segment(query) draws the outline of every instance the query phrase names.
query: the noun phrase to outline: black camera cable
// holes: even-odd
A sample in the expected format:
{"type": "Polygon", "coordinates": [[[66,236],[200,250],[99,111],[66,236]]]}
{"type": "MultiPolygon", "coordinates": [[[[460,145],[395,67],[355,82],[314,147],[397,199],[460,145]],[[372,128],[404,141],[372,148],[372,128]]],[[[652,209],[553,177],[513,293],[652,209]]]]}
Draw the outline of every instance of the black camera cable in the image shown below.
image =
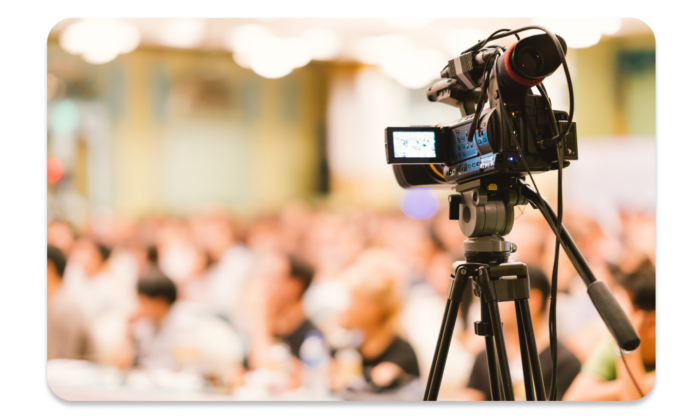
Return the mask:
{"type": "Polygon", "coordinates": [[[494,63],[500,54],[496,53],[490,58],[485,67],[486,69],[484,73],[484,80],[482,83],[482,90],[477,105],[472,122],[470,126],[467,138],[469,142],[473,141],[474,136],[484,107],[485,99],[488,95],[488,91],[491,72],[494,63]]]}
{"type": "MultiPolygon", "coordinates": [[[[552,279],[552,292],[550,304],[549,330],[550,334],[550,351],[552,359],[552,381],[550,385],[550,390],[549,401],[553,401],[557,399],[556,390],[558,385],[557,378],[557,363],[558,359],[557,344],[556,321],[556,288],[558,284],[557,278],[560,241],[562,205],[562,171],[560,166],[558,173],[558,208],[557,223],[558,229],[555,233],[556,239],[555,259],[554,259],[552,279]]],[[[515,133],[510,122],[510,118],[504,106],[503,101],[499,101],[500,108],[508,127],[510,135],[514,137],[516,147],[528,174],[538,195],[542,197],[520,147],[519,140],[515,137],[515,133]]],[[[561,154],[559,154],[559,146],[557,146],[559,164],[561,167],[561,154]]]]}
{"type": "MultiPolygon", "coordinates": [[[[465,50],[462,54],[481,49],[490,41],[513,35],[520,41],[518,33],[528,30],[539,30],[545,32],[553,40],[562,63],[566,77],[569,100],[569,112],[566,126],[563,132],[559,132],[557,122],[554,116],[552,106],[546,90],[542,84],[537,86],[540,93],[548,102],[554,137],[550,140],[557,147],[558,177],[557,219],[555,235],[556,239],[555,257],[553,266],[552,285],[552,293],[550,307],[549,327],[550,331],[550,349],[552,358],[553,372],[549,401],[556,400],[557,396],[558,347],[557,342],[556,311],[556,303],[558,287],[558,262],[561,239],[561,229],[563,217],[563,178],[564,140],[568,134],[573,123],[574,104],[573,95],[573,85],[563,49],[555,35],[548,30],[540,26],[529,26],[515,30],[501,29],[494,32],[486,39],[465,50]]],[[[520,148],[516,137],[516,146],[538,196],[542,197],[520,148]]],[[[511,126],[510,119],[501,100],[500,105],[511,134],[516,135],[511,126]]],[[[622,356],[625,367],[641,396],[642,392],[636,380],[631,374],[626,362],[622,356]]],[[[551,217],[544,212],[546,220],[550,221],[551,217]]],[[[476,113],[474,121],[478,121],[476,113]]]]}

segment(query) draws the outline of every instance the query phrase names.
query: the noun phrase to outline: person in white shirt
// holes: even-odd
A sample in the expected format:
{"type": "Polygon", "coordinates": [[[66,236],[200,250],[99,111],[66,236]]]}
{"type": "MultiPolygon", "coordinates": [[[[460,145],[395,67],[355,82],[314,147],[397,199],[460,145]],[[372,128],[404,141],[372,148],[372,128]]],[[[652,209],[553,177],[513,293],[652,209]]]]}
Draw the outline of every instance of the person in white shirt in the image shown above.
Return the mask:
{"type": "Polygon", "coordinates": [[[131,335],[135,346],[131,364],[149,371],[162,370],[175,371],[188,370],[218,383],[228,384],[241,366],[243,351],[240,339],[228,323],[207,313],[198,311],[187,303],[177,301],[177,285],[162,273],[155,272],[137,282],[138,308],[131,318],[131,335]]]}
{"type": "Polygon", "coordinates": [[[126,320],[135,303],[135,295],[132,288],[111,270],[110,261],[111,250],[105,246],[87,237],[82,237],[72,248],[65,275],[65,283],[66,291],[82,310],[87,318],[95,340],[96,350],[96,361],[105,364],[118,364],[118,346],[126,332],[126,320]]]}

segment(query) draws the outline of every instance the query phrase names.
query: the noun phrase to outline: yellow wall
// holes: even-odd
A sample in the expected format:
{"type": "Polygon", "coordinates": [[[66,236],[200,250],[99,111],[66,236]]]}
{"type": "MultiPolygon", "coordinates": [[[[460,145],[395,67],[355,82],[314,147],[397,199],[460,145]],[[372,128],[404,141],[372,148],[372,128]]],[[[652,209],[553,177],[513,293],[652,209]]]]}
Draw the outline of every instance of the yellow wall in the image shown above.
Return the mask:
{"type": "MultiPolygon", "coordinates": [[[[82,100],[99,102],[107,110],[104,122],[110,129],[111,168],[105,169],[111,182],[110,208],[118,213],[135,216],[157,212],[182,214],[214,206],[244,213],[273,210],[292,199],[314,197],[318,190],[320,161],[324,152],[319,146],[327,132],[326,126],[331,79],[356,77],[360,66],[312,63],[281,79],[268,80],[236,65],[229,53],[140,48],[105,65],[93,66],[62,51],[53,40],[49,40],[49,71],[80,84],[82,79],[95,91],[82,100]],[[223,106],[187,106],[192,97],[209,79],[229,90],[231,102],[223,106]]],[[[620,74],[617,55],[626,51],[654,51],[654,35],[605,38],[594,47],[569,52],[569,62],[575,73],[575,113],[580,139],[630,135],[653,136],[655,132],[655,73],[653,68],[633,74],[620,74]]],[[[422,90],[412,93],[398,86],[389,90],[401,101],[390,106],[400,111],[386,113],[387,123],[359,137],[375,136],[380,153],[384,125],[444,122],[457,117],[458,113],[440,104],[426,103],[422,90]],[[393,120],[402,115],[406,120],[393,120]]],[[[384,172],[347,179],[332,175],[332,187],[338,199],[371,206],[395,206],[401,192],[398,188],[387,194],[387,185],[395,185],[389,166],[384,172]]],[[[88,175],[102,169],[88,167],[88,175]]],[[[365,123],[354,118],[353,124],[365,123]]]]}
{"type": "Polygon", "coordinates": [[[575,113],[579,137],[633,135],[655,135],[655,71],[646,71],[639,75],[620,75],[616,57],[622,51],[647,50],[655,50],[655,38],[651,35],[610,38],[604,39],[598,44],[587,49],[575,50],[574,58],[576,65],[575,96],[575,113]]]}
{"type": "Polygon", "coordinates": [[[312,63],[279,80],[267,80],[235,64],[229,53],[140,48],[105,65],[90,66],[60,50],[54,43],[49,55],[50,69],[66,77],[72,70],[50,65],[62,60],[79,69],[94,87],[95,95],[77,100],[101,102],[107,110],[105,121],[111,132],[111,208],[118,214],[137,216],[156,212],[185,213],[214,206],[248,214],[261,209],[271,210],[292,198],[314,196],[318,181],[318,146],[325,118],[327,79],[325,66],[312,63]],[[218,106],[204,106],[191,99],[208,93],[200,88],[211,78],[217,86],[228,86],[230,103],[218,106]]]}

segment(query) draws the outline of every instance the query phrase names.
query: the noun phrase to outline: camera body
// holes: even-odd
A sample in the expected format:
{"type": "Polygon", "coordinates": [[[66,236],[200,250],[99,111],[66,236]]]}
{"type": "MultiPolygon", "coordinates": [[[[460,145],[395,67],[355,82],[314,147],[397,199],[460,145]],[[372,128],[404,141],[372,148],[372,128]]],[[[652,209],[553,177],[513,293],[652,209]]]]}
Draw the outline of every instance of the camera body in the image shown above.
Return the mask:
{"type": "MultiPolygon", "coordinates": [[[[552,52],[554,47],[550,37],[534,36],[522,40],[503,53],[495,48],[465,54],[449,62],[442,74],[443,78],[428,89],[427,96],[430,101],[441,102],[460,108],[463,118],[433,127],[390,127],[385,130],[385,146],[387,163],[392,164],[398,184],[404,188],[452,186],[490,175],[519,178],[526,175],[528,168],[532,174],[548,171],[557,168],[557,148],[549,140],[566,129],[568,114],[562,111],[552,111],[547,97],[533,94],[531,89],[556,70],[560,63],[552,52]],[[489,108],[484,106],[478,116],[478,125],[474,128],[475,104],[484,87],[489,108]],[[470,129],[474,134],[469,138],[470,129]]],[[[576,128],[573,122],[570,129],[562,140],[565,166],[578,158],[576,128]]],[[[559,44],[566,45],[562,38],[559,44]]]]}

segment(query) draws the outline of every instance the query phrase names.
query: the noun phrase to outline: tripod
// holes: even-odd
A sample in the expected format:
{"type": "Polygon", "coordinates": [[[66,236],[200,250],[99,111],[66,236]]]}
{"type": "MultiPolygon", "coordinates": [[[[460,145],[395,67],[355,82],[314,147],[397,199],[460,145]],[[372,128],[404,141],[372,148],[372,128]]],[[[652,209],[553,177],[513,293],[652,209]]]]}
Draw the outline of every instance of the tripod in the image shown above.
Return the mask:
{"type": "MultiPolygon", "coordinates": [[[[447,302],[424,396],[424,401],[433,401],[437,399],[458,312],[465,290],[472,282],[474,293],[481,301],[481,320],[475,323],[475,333],[485,339],[491,395],[493,401],[514,401],[514,395],[498,302],[514,301],[526,397],[528,401],[547,401],[529,306],[529,279],[527,266],[519,262],[508,262],[509,255],[517,250],[517,246],[501,237],[511,232],[514,221],[514,206],[528,204],[540,210],[552,229],[556,233],[555,213],[546,201],[522,181],[514,179],[482,179],[456,186],[458,194],[450,195],[450,219],[459,221],[460,230],[469,238],[464,243],[465,260],[454,262],[447,294],[447,302]]],[[[580,276],[587,285],[590,298],[620,347],[626,351],[638,348],[639,339],[628,319],[604,283],[597,281],[566,229],[562,226],[560,242],[580,276]]]]}

